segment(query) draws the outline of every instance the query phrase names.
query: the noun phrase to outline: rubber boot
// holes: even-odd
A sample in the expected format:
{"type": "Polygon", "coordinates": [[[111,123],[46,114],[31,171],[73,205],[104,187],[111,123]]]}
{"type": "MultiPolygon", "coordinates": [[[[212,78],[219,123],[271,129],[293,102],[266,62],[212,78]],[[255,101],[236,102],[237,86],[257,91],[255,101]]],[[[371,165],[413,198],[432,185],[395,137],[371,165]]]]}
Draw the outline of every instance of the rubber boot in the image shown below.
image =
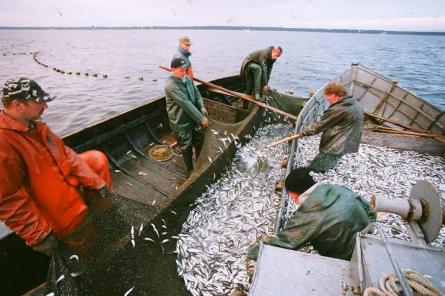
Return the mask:
{"type": "Polygon", "coordinates": [[[181,149],[182,154],[184,162],[185,163],[188,174],[189,174],[192,172],[193,168],[193,162],[192,158],[193,154],[192,146],[190,145],[189,147],[185,149],[181,149]]]}

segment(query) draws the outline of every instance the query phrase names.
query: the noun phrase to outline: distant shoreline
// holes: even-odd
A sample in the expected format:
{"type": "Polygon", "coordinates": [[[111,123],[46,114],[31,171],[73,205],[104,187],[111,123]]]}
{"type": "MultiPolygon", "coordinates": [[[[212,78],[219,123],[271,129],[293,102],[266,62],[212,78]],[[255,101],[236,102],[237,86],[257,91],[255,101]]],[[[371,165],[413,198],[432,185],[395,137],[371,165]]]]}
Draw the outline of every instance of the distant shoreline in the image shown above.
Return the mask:
{"type": "Polygon", "coordinates": [[[123,27],[119,26],[115,27],[111,26],[99,26],[77,27],[28,27],[0,26],[0,30],[150,30],[154,29],[173,30],[181,29],[194,30],[229,30],[274,31],[285,31],[308,32],[340,33],[350,33],[373,34],[411,35],[420,35],[441,36],[445,36],[445,32],[436,32],[432,31],[428,32],[418,31],[405,31],[383,30],[370,30],[348,29],[323,29],[301,28],[275,27],[236,26],[133,26],[123,27]]]}

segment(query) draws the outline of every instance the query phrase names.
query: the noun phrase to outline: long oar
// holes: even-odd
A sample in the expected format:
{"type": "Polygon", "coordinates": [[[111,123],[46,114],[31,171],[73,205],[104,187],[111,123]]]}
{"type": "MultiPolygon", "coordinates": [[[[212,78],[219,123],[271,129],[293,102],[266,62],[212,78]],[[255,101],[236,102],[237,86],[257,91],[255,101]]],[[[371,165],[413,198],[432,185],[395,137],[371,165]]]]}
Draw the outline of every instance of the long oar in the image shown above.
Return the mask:
{"type": "MultiPolygon", "coordinates": [[[[233,96],[250,102],[257,105],[274,112],[294,120],[298,119],[297,118],[297,117],[293,115],[271,106],[262,102],[257,101],[254,99],[249,95],[230,90],[215,84],[193,77],[193,81],[194,80],[207,86],[211,88],[213,88],[225,93],[225,94],[233,96]]],[[[172,70],[168,68],[163,66],[158,66],[162,69],[170,72],[172,70]]]]}
{"type": "Polygon", "coordinates": [[[407,125],[404,124],[388,118],[380,116],[370,112],[365,112],[366,115],[373,118],[391,123],[400,127],[411,130],[415,132],[425,133],[429,133],[429,132],[422,130],[416,129],[407,125]]]}
{"type": "Polygon", "coordinates": [[[441,136],[433,134],[427,133],[422,133],[409,131],[405,131],[392,128],[388,127],[378,126],[374,129],[377,131],[384,132],[382,133],[387,133],[405,135],[415,136],[422,137],[432,138],[445,143],[445,136],[441,136]]]}

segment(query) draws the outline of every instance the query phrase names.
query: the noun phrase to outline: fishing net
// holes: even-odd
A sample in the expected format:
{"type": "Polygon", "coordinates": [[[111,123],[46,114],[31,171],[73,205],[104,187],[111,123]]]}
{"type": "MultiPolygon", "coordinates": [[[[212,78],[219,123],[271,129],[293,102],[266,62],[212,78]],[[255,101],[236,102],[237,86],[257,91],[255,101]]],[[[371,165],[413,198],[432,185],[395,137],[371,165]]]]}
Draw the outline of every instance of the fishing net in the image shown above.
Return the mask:
{"type": "MultiPolygon", "coordinates": [[[[251,104],[249,111],[240,110],[236,113],[239,119],[236,123],[223,122],[224,116],[216,113],[210,114],[211,124],[204,132],[205,139],[200,156],[195,163],[195,169],[183,185],[183,189],[171,196],[165,197],[165,207],[161,208],[140,203],[112,193],[108,198],[92,200],[87,217],[74,233],[59,243],[52,256],[44,294],[65,295],[190,295],[186,288],[183,279],[177,274],[177,236],[191,209],[195,207],[194,201],[205,189],[205,185],[213,183],[228,164],[237,147],[240,147],[242,139],[248,140],[257,127],[275,121],[283,121],[283,117],[274,115],[251,104]]],[[[302,100],[270,91],[268,102],[273,106],[282,108],[287,112],[296,114],[302,106],[302,100]]]]}
{"type": "Polygon", "coordinates": [[[111,195],[113,205],[106,209],[93,209],[85,220],[70,237],[59,243],[52,256],[49,269],[45,293],[53,293],[57,295],[187,295],[181,279],[177,276],[174,251],[176,246],[174,235],[182,217],[179,213],[185,213],[179,209],[176,211],[172,209],[151,219],[155,214],[154,209],[142,204],[138,204],[117,195],[111,195]]]}

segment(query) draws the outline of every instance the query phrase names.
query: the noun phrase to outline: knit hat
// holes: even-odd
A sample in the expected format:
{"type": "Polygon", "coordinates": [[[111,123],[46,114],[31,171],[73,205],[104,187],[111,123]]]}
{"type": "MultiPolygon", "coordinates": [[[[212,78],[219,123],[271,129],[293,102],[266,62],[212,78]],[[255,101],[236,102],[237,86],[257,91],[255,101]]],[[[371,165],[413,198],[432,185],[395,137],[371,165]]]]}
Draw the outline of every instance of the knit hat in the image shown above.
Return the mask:
{"type": "Polygon", "coordinates": [[[32,100],[38,102],[48,102],[54,100],[55,96],[52,97],[41,88],[38,83],[31,79],[22,77],[15,80],[7,80],[2,90],[2,96],[5,98],[21,100],[32,100]]]}

